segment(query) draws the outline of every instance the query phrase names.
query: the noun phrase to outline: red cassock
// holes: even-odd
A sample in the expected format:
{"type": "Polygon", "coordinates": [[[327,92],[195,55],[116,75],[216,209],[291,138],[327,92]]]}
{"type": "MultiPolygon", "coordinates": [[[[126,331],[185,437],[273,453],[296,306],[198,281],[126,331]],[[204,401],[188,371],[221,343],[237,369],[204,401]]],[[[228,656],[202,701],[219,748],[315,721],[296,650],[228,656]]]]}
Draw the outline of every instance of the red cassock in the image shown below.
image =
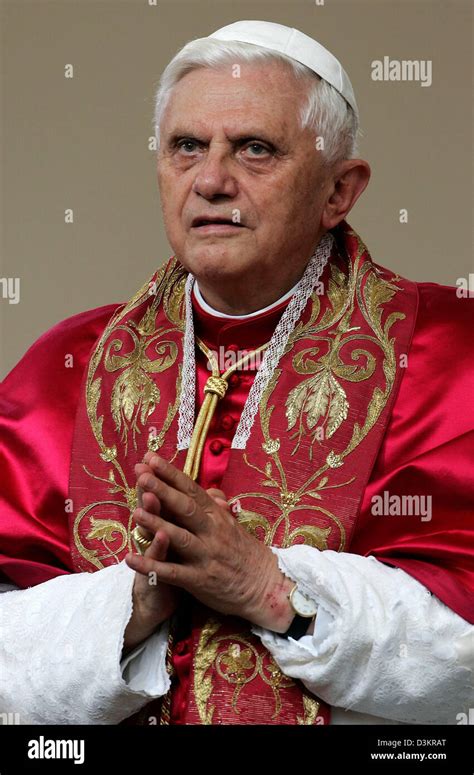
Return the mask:
{"type": "MultiPolygon", "coordinates": [[[[239,500],[239,520],[260,540],[283,547],[298,543],[373,556],[412,575],[455,612],[474,624],[474,402],[474,372],[470,356],[474,301],[458,298],[455,289],[427,283],[411,283],[374,264],[357,235],[344,223],[335,231],[337,250],[323,276],[324,297],[311,296],[296,337],[259,409],[260,427],[252,429],[253,445],[243,451],[230,447],[256,368],[237,371],[224,398],[219,403],[206,441],[198,481],[204,487],[222,487],[230,502],[239,500]],[[430,496],[430,512],[401,514],[397,508],[405,496],[430,496]],[[277,519],[272,490],[278,491],[283,508],[277,519]],[[304,492],[302,482],[317,469],[318,475],[304,492]],[[323,425],[327,431],[323,439],[314,432],[323,425]],[[286,472],[284,487],[277,470],[286,472]]],[[[0,579],[25,588],[71,572],[96,570],[121,559],[130,549],[131,513],[136,505],[132,465],[143,457],[152,428],[158,453],[183,468],[186,451],[176,452],[177,413],[182,356],[184,268],[173,258],[151,280],[158,292],[151,299],[148,282],[128,305],[110,305],[71,317],[42,335],[3,382],[0,393],[1,452],[0,579]]],[[[171,662],[174,672],[169,712],[173,723],[295,723],[291,708],[298,703],[292,681],[277,674],[240,624],[226,625],[185,596],[174,634],[171,662]],[[236,643],[253,676],[252,654],[260,665],[261,681],[243,680],[236,697],[235,674],[245,675],[245,661],[236,663],[236,643]],[[244,720],[266,686],[271,696],[265,715],[244,720]],[[277,692],[279,713],[271,705],[277,692]]],[[[255,318],[234,321],[212,316],[193,298],[195,333],[214,351],[234,352],[254,349],[270,339],[288,301],[255,318]]],[[[205,357],[197,348],[196,413],[201,405],[204,385],[209,375],[205,357]]],[[[305,697],[304,709],[314,715],[305,697]]]]}

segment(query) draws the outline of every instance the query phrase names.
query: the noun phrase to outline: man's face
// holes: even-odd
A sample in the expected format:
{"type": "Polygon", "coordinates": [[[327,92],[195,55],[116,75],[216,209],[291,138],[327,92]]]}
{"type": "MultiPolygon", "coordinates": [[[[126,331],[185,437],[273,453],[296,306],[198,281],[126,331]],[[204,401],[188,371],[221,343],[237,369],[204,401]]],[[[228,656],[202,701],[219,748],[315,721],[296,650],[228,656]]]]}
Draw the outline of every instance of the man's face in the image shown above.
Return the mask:
{"type": "Polygon", "coordinates": [[[324,197],[324,169],[321,153],[317,148],[313,130],[299,128],[299,111],[305,95],[305,82],[298,82],[283,64],[240,65],[240,77],[233,77],[232,67],[215,70],[203,68],[188,73],[174,88],[162,119],[158,160],[158,178],[165,226],[170,244],[181,263],[198,278],[202,290],[219,287],[223,292],[249,285],[249,290],[261,288],[289,289],[299,278],[321,234],[320,220],[324,197]]]}

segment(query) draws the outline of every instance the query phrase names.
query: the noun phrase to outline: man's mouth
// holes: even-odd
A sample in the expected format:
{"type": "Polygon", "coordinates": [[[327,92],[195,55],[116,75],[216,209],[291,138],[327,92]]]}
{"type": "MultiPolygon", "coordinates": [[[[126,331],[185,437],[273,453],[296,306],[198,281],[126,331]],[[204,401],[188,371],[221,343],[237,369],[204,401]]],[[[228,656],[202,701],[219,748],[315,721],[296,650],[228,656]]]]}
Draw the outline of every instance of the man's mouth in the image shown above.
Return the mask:
{"type": "Polygon", "coordinates": [[[192,224],[192,228],[199,229],[208,229],[217,228],[215,229],[241,228],[243,224],[232,220],[231,218],[227,218],[215,216],[200,216],[193,219],[192,224]]]}

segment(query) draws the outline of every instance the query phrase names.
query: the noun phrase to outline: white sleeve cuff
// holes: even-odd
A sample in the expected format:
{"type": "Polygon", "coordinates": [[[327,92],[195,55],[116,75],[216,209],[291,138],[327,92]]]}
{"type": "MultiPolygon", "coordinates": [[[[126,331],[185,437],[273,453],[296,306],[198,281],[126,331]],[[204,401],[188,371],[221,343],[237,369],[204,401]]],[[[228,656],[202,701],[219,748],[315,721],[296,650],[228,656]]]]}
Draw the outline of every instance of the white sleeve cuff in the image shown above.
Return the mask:
{"type": "Polygon", "coordinates": [[[303,592],[318,604],[318,613],[313,634],[294,640],[257,627],[251,628],[272,654],[284,674],[301,681],[313,693],[333,706],[406,723],[427,723],[456,724],[456,716],[474,706],[472,658],[466,656],[466,642],[473,643],[474,627],[432,595],[427,588],[402,570],[386,566],[374,558],[313,548],[305,545],[296,545],[285,549],[272,547],[282,572],[297,583],[303,592]]]}
{"type": "Polygon", "coordinates": [[[166,669],[166,658],[168,643],[169,621],[163,623],[159,629],[131,651],[121,660],[122,677],[131,690],[145,692],[150,695],[159,696],[163,694],[163,687],[167,685],[169,681],[166,669]]]}
{"type": "Polygon", "coordinates": [[[145,684],[141,683],[129,660],[127,677],[128,683],[124,679],[120,662],[125,630],[133,609],[132,592],[135,572],[124,561],[92,573],[76,573],[59,576],[47,582],[22,590],[7,591],[0,594],[0,710],[19,714],[21,724],[116,724],[134,714],[151,700],[166,693],[171,685],[165,669],[167,626],[163,627],[151,637],[146,649],[151,661],[147,663],[145,684]]]}

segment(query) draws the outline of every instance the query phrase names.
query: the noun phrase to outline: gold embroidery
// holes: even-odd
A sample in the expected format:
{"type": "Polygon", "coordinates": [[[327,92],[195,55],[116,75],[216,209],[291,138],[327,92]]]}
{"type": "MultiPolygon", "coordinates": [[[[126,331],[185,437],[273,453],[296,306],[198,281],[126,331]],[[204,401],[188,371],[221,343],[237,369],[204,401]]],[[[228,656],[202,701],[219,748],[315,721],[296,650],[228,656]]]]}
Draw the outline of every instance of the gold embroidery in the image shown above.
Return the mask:
{"type": "MultiPolygon", "coordinates": [[[[147,374],[165,371],[173,364],[177,356],[177,346],[172,342],[160,343],[162,353],[168,346],[169,352],[165,355],[160,353],[157,361],[151,361],[144,356],[144,348],[153,342],[143,338],[138,340],[133,331],[130,331],[135,346],[133,351],[126,357],[111,354],[111,350],[119,351],[123,346],[123,342],[115,340],[109,344],[105,357],[105,368],[110,372],[123,369],[120,375],[115,382],[112,392],[111,401],[111,410],[117,432],[121,432],[121,441],[124,445],[126,455],[128,444],[128,431],[132,430],[134,447],[136,450],[136,434],[140,432],[139,423],[144,426],[148,418],[154,411],[160,400],[160,390],[147,374]]],[[[160,336],[161,332],[157,332],[156,337],[160,336]]]]}
{"type": "Polygon", "coordinates": [[[208,725],[212,723],[215,707],[213,704],[208,708],[209,699],[212,693],[212,677],[208,676],[206,678],[206,673],[216,658],[218,646],[217,642],[212,642],[213,637],[220,627],[220,623],[214,619],[210,619],[202,628],[194,659],[194,693],[197,707],[200,718],[202,724],[208,725]]]}
{"type": "Polygon", "coordinates": [[[276,719],[280,713],[282,708],[281,691],[294,686],[294,681],[282,673],[280,669],[269,652],[260,653],[250,640],[251,636],[244,632],[227,635],[218,635],[221,624],[211,617],[202,628],[194,659],[194,692],[201,724],[212,724],[214,720],[215,706],[209,704],[213,689],[212,678],[212,669],[216,671],[220,678],[230,685],[235,687],[230,704],[236,715],[240,714],[238,703],[240,694],[244,686],[252,682],[258,676],[272,689],[275,704],[272,719],[276,719]]]}
{"type": "MultiPolygon", "coordinates": [[[[126,457],[128,453],[128,435],[131,430],[135,450],[137,437],[160,402],[160,391],[149,375],[164,372],[176,362],[178,351],[177,344],[167,337],[172,333],[184,329],[183,291],[186,274],[183,268],[174,260],[166,273],[166,264],[159,270],[155,282],[145,284],[129,303],[118,310],[107,326],[97,344],[90,360],[86,384],[86,404],[89,421],[100,451],[101,459],[111,464],[107,478],[96,476],[83,465],[83,469],[90,477],[106,483],[109,494],[120,494],[124,500],[103,500],[87,505],[79,511],[74,520],[74,540],[79,553],[97,568],[104,568],[103,561],[113,556],[117,563],[125,547],[131,552],[131,528],[132,514],[137,504],[136,487],[130,486],[118,457],[116,445],[107,445],[103,437],[104,416],[97,413],[102,393],[102,377],[94,377],[101,363],[109,373],[121,370],[112,388],[110,410],[126,457]],[[81,521],[88,516],[93,527],[86,535],[87,540],[101,538],[104,552],[84,546],[81,536],[81,521]],[[127,509],[129,517],[126,529],[119,521],[102,516],[111,506],[127,509]],[[156,328],[156,314],[161,302],[174,326],[156,328]],[[132,350],[124,355],[125,343],[118,339],[110,339],[116,330],[127,334],[132,345],[132,350]],[[150,304],[138,324],[128,318],[131,312],[145,303],[150,304]],[[109,546],[109,542],[117,543],[116,535],[120,537],[120,545],[109,546]],[[146,354],[152,352],[154,357],[146,354]]],[[[175,401],[168,406],[166,417],[158,435],[149,434],[147,446],[157,451],[160,447],[178,409],[181,383],[181,367],[180,363],[176,383],[175,401]]]]}
{"type": "Polygon", "coordinates": [[[259,658],[259,673],[262,678],[272,689],[275,701],[275,710],[271,717],[274,721],[280,714],[282,706],[280,690],[289,688],[295,685],[293,680],[287,676],[283,674],[271,655],[265,651],[259,658]]]}
{"type": "Polygon", "coordinates": [[[114,522],[116,530],[112,530],[109,524],[111,520],[103,519],[91,518],[92,530],[88,532],[86,538],[90,539],[97,536],[100,530],[100,523],[105,522],[105,528],[102,534],[104,546],[104,553],[100,555],[101,561],[98,556],[98,549],[88,549],[83,544],[80,535],[79,527],[82,519],[90,513],[93,509],[110,505],[123,507],[128,510],[127,504],[114,501],[106,501],[95,502],[81,509],[75,519],[73,532],[76,547],[83,557],[90,563],[99,569],[105,567],[101,560],[113,557],[119,562],[117,555],[127,544],[130,551],[130,531],[125,529],[119,521],[114,522]],[[118,550],[113,550],[106,545],[106,540],[113,540],[113,532],[117,532],[122,538],[122,543],[118,550]]]}
{"type": "MultiPolygon", "coordinates": [[[[240,712],[237,705],[239,695],[244,685],[251,682],[257,675],[259,671],[259,655],[256,649],[246,642],[244,637],[239,639],[235,634],[232,638],[233,642],[228,647],[226,651],[220,653],[215,660],[215,667],[218,674],[227,682],[236,686],[232,699],[231,704],[236,713],[240,712]],[[236,642],[237,638],[241,642],[236,642]],[[247,648],[242,648],[243,644],[247,648]]],[[[222,642],[223,638],[217,638],[216,643],[222,642]]]]}
{"type": "Polygon", "coordinates": [[[320,703],[315,699],[304,694],[303,695],[303,701],[304,713],[303,717],[297,715],[297,725],[313,725],[317,718],[320,706],[320,703]]]}
{"type": "Polygon", "coordinates": [[[267,407],[268,400],[276,385],[281,373],[277,368],[264,393],[259,407],[262,432],[265,440],[262,446],[272,460],[268,461],[264,469],[250,462],[245,452],[243,456],[245,463],[262,474],[262,487],[277,490],[275,494],[268,492],[242,492],[230,499],[229,503],[239,503],[240,509],[237,513],[238,520],[257,537],[269,545],[287,548],[301,538],[310,545],[322,549],[327,549],[327,541],[331,528],[326,525],[329,520],[339,533],[338,548],[342,550],[345,544],[345,532],[341,521],[321,505],[308,504],[304,506],[300,503],[307,495],[314,500],[320,500],[323,490],[342,487],[353,481],[353,477],[346,482],[332,485],[328,484],[328,478],[320,475],[329,467],[325,464],[315,473],[321,478],[311,487],[315,479],[315,474],[311,475],[305,484],[294,492],[288,486],[286,474],[279,456],[280,443],[278,439],[272,439],[270,433],[270,418],[276,406],[267,407]],[[272,524],[262,515],[245,508],[245,500],[257,498],[272,503],[274,518],[272,524]],[[291,528],[291,514],[303,508],[316,518],[311,525],[299,526],[296,530],[291,528]],[[321,515],[326,523],[325,527],[315,524],[317,515],[321,515]]]}
{"type": "MultiPolygon", "coordinates": [[[[178,364],[178,375],[175,388],[176,397],[173,405],[169,405],[163,426],[159,434],[151,433],[149,434],[147,445],[150,450],[157,452],[161,447],[171,424],[178,410],[181,394],[182,364],[178,364]]],[[[174,457],[169,461],[173,462],[174,457]]],[[[175,457],[176,455],[178,450],[176,450],[175,457]]]]}
{"type": "Polygon", "coordinates": [[[288,430],[292,429],[299,418],[299,428],[290,438],[298,437],[298,443],[291,454],[295,454],[298,449],[304,430],[303,425],[303,414],[306,414],[307,425],[310,430],[317,428],[320,418],[328,422],[325,431],[326,438],[330,438],[347,418],[349,406],[346,393],[334,376],[333,372],[337,374],[337,366],[331,362],[331,356],[322,356],[320,364],[312,360],[304,363],[304,355],[316,355],[320,348],[312,348],[299,353],[294,360],[295,370],[299,373],[314,373],[314,377],[300,384],[290,392],[286,402],[288,423],[288,430]]]}

